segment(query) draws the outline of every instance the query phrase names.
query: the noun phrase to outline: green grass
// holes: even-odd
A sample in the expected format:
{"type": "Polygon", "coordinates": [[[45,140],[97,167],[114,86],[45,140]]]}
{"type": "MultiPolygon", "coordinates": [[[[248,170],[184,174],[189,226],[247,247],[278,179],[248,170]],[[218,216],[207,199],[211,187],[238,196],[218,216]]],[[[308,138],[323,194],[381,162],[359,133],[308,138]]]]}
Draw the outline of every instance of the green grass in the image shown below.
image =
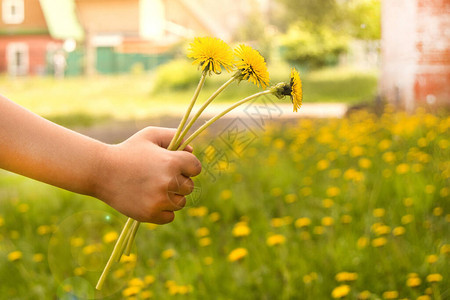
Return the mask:
{"type": "MultiPolygon", "coordinates": [[[[450,168],[448,129],[450,125],[449,116],[438,117],[420,112],[414,115],[387,112],[380,118],[363,111],[341,120],[309,120],[268,126],[250,144],[239,144],[229,141],[234,151],[228,148],[218,137],[205,136],[195,144],[196,151],[203,164],[203,173],[196,179],[198,191],[186,208],[178,212],[174,223],[162,226],[142,226],[136,238],[137,245],[130,261],[119,264],[108,279],[105,292],[115,292],[105,299],[145,299],[151,293],[154,299],[330,299],[334,288],[346,284],[350,289],[345,299],[356,299],[364,291],[370,291],[369,299],[391,299],[386,292],[398,293],[398,298],[415,299],[421,295],[429,294],[431,299],[448,299],[450,267],[450,206],[448,201],[450,168]],[[227,258],[233,249],[244,248],[248,254],[235,262],[227,258]],[[250,229],[248,236],[236,237],[232,231],[237,224],[250,229]],[[357,278],[339,283],[335,276],[342,272],[355,273],[357,278]],[[407,279],[413,275],[421,281],[417,287],[407,286],[407,279]],[[269,238],[274,235],[280,244],[268,245],[269,238]],[[225,151],[225,156],[213,151],[214,145],[225,151]],[[302,227],[300,220],[310,220],[310,224],[302,227]],[[440,275],[441,281],[434,283],[429,280],[440,275]]],[[[104,239],[120,229],[126,219],[97,200],[77,195],[8,173],[0,173],[0,296],[6,299],[71,299],[70,292],[80,296],[89,294],[112,248],[104,239]],[[14,260],[10,256],[15,250],[23,256],[14,260]]]]}
{"type": "MultiPolygon", "coordinates": [[[[139,119],[169,114],[179,114],[183,112],[192,96],[194,87],[184,90],[159,92],[152,89],[155,74],[109,76],[98,76],[90,78],[67,78],[63,80],[36,77],[18,78],[0,77],[0,93],[5,96],[38,114],[67,126],[82,125],[89,125],[95,122],[111,119],[139,119]]],[[[331,69],[312,72],[302,75],[304,91],[304,103],[323,102],[342,102],[352,104],[373,99],[376,93],[377,75],[373,72],[361,72],[345,69],[331,69]]],[[[257,87],[247,82],[241,82],[238,86],[236,82],[226,90],[217,98],[215,102],[233,102],[258,91],[257,87]]],[[[231,76],[227,73],[208,78],[205,86],[199,98],[200,103],[212,94],[216,89],[231,76]]],[[[289,80],[289,67],[283,64],[269,67],[272,83],[289,80]]]]}

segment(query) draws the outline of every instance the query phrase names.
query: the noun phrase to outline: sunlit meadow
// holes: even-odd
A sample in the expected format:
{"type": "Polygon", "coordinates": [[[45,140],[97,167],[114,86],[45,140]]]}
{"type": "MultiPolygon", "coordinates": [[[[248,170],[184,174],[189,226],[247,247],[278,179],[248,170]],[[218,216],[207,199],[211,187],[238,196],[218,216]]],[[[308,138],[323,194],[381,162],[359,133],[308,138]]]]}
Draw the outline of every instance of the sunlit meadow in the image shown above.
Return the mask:
{"type": "MultiPolygon", "coordinates": [[[[197,188],[187,207],[178,213],[174,223],[165,226],[145,225],[139,230],[134,255],[117,265],[105,286],[105,299],[399,299],[449,299],[450,218],[449,187],[450,170],[449,139],[450,116],[437,117],[420,110],[411,115],[393,112],[389,108],[379,117],[363,110],[343,119],[311,120],[307,119],[267,125],[265,130],[236,154],[236,149],[220,148],[225,152],[218,156],[232,158],[218,163],[202,154],[215,155],[211,145],[212,136],[196,141],[195,147],[204,164],[204,171],[197,180],[197,188]]],[[[73,294],[82,297],[89,296],[123,224],[124,218],[98,201],[41,184],[3,171],[0,180],[0,299],[11,299],[74,299],[73,294]]]]}

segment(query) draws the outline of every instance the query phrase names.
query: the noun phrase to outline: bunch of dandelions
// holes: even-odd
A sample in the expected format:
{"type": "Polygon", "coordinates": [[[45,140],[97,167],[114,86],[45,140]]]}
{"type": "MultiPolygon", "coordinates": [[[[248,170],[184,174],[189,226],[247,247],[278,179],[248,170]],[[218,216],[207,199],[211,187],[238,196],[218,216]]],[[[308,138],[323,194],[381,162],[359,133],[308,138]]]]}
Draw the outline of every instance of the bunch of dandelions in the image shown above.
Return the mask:
{"type": "MultiPolygon", "coordinates": [[[[213,123],[235,108],[260,96],[272,94],[280,99],[289,96],[293,104],[293,109],[295,113],[302,104],[302,84],[298,72],[292,68],[289,82],[281,82],[267,89],[269,82],[269,75],[264,57],[256,50],[249,46],[241,44],[233,51],[225,42],[217,38],[207,37],[202,37],[194,39],[188,50],[188,57],[194,59],[193,64],[197,64],[201,70],[201,76],[190,103],[167,150],[177,151],[184,150],[188,144],[213,123]],[[227,87],[233,82],[247,80],[260,87],[264,90],[256,93],[234,103],[205,123],[184,140],[185,137],[195,122],[211,102],[227,87]],[[187,123],[192,110],[207,77],[214,74],[220,74],[223,69],[229,72],[234,71],[233,75],[209,97],[187,123]]],[[[140,222],[129,217],[117,240],[111,255],[98,281],[96,288],[100,290],[114,262],[119,262],[123,254],[129,256],[140,222]]]]}

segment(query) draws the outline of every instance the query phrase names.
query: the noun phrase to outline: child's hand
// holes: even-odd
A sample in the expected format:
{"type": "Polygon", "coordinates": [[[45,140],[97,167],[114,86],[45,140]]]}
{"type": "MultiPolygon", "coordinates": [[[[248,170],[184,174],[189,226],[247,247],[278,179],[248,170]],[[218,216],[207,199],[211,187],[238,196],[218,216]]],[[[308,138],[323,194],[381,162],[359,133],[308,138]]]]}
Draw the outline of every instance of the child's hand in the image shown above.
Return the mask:
{"type": "Polygon", "coordinates": [[[184,207],[186,203],[186,196],[193,191],[194,185],[190,177],[198,175],[201,171],[201,163],[192,153],[192,148],[188,148],[184,151],[170,151],[166,149],[175,133],[175,130],[163,128],[149,127],[137,133],[121,144],[106,147],[105,154],[93,179],[96,182],[94,196],[100,199],[122,213],[138,221],[162,224],[170,222],[174,219],[174,212],[184,207]]]}

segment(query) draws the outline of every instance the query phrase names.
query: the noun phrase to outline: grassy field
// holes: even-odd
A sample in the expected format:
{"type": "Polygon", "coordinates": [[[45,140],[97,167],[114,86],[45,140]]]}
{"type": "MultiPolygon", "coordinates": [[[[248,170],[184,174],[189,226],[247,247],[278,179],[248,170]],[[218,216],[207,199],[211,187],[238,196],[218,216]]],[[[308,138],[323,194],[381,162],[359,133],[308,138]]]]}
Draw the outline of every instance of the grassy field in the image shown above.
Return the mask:
{"type": "MultiPolygon", "coordinates": [[[[52,78],[9,78],[5,76],[0,77],[0,94],[28,108],[34,112],[64,125],[89,125],[96,122],[108,119],[139,119],[175,113],[185,110],[192,95],[194,87],[184,90],[160,92],[153,90],[152,84],[155,80],[154,73],[148,74],[112,76],[99,76],[91,78],[67,78],[63,80],[56,80],[52,78]]],[[[343,102],[353,104],[373,99],[376,93],[377,77],[376,72],[361,72],[345,69],[333,69],[311,72],[303,75],[304,97],[304,103],[321,102],[343,102]]],[[[241,82],[237,88],[237,83],[227,89],[217,98],[215,102],[229,102],[236,101],[258,91],[256,87],[247,82],[241,82]]],[[[215,89],[229,78],[229,73],[209,78],[200,96],[199,102],[203,101],[213,93],[215,89]]],[[[273,84],[289,80],[289,67],[276,65],[270,72],[273,84]]]]}
{"type": "Polygon", "coordinates": [[[102,296],[106,299],[364,299],[450,299],[450,220],[449,185],[450,173],[449,136],[450,118],[433,116],[420,111],[413,115],[388,112],[379,117],[363,111],[341,120],[302,120],[281,125],[267,125],[264,132],[255,137],[251,131],[245,133],[248,142],[221,144],[218,137],[204,137],[195,145],[204,167],[202,174],[196,179],[197,188],[187,207],[178,213],[173,224],[161,226],[143,225],[138,233],[134,254],[115,267],[102,294],[94,294],[93,288],[125,219],[99,201],[47,186],[6,172],[0,174],[0,299],[82,299],[87,297],[102,296]]]}

